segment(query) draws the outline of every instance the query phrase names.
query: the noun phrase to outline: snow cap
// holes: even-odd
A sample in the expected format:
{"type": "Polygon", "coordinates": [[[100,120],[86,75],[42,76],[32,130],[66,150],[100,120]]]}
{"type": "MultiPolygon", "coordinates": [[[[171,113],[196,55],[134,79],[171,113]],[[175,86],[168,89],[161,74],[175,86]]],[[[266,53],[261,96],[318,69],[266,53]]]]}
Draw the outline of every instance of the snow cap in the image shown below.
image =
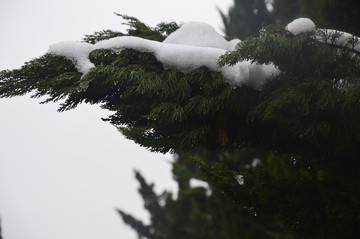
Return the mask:
{"type": "Polygon", "coordinates": [[[244,179],[243,175],[239,175],[241,174],[237,175],[236,174],[235,178],[240,185],[244,185],[244,179]]]}
{"type": "Polygon", "coordinates": [[[194,46],[218,48],[228,50],[234,50],[236,44],[241,41],[237,39],[229,42],[220,35],[211,25],[201,22],[187,22],[182,25],[179,29],[169,35],[163,42],[165,43],[169,43],[194,46]]]}
{"type": "Polygon", "coordinates": [[[292,33],[292,34],[296,35],[300,33],[307,32],[315,31],[316,27],[314,22],[308,18],[299,18],[294,20],[286,26],[286,29],[292,33]]]}
{"type": "Polygon", "coordinates": [[[195,188],[200,187],[205,188],[206,192],[207,197],[208,196],[211,196],[212,192],[211,188],[208,183],[202,180],[197,179],[195,178],[191,178],[189,182],[190,189],[191,188],[195,188]]]}
{"type": "Polygon", "coordinates": [[[62,56],[70,60],[74,63],[77,70],[85,75],[90,69],[94,67],[94,64],[89,61],[88,57],[89,53],[93,50],[93,45],[90,44],[85,42],[67,41],[62,41],[64,42],[59,42],[54,44],[50,46],[48,51],[50,54],[62,56]]]}
{"type": "Polygon", "coordinates": [[[247,61],[240,62],[231,66],[218,67],[218,63],[219,57],[225,54],[228,50],[232,50],[240,40],[227,41],[209,25],[205,23],[195,22],[191,22],[184,25],[179,29],[171,34],[162,42],[155,41],[132,36],[126,36],[116,37],[101,41],[93,45],[83,42],[61,42],[50,46],[49,53],[66,57],[74,63],[78,71],[86,75],[94,65],[88,58],[90,51],[97,49],[112,49],[115,53],[128,48],[143,52],[150,52],[164,65],[165,69],[177,69],[182,72],[186,73],[204,66],[213,71],[221,72],[227,82],[236,86],[240,86],[243,84],[259,89],[263,86],[268,79],[280,72],[273,64],[266,65],[254,63],[247,61]]]}

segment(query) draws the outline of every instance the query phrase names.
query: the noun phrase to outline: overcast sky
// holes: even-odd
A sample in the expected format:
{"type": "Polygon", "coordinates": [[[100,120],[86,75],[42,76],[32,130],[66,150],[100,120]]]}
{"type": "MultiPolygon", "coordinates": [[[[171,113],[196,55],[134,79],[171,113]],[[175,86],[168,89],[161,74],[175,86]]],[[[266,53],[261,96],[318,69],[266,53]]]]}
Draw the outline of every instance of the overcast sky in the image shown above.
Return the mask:
{"type": "MultiPolygon", "coordinates": [[[[133,169],[139,169],[148,181],[156,182],[156,191],[160,192],[165,189],[176,190],[176,186],[171,177],[171,155],[154,154],[127,140],[109,123],[101,121],[101,117],[106,117],[110,113],[95,106],[83,105],[74,110],[62,113],[56,113],[57,105],[52,103],[44,105],[39,104],[40,100],[25,96],[11,99],[0,99],[0,213],[4,239],[113,239],[117,238],[136,239],[135,233],[124,225],[113,208],[120,208],[146,220],[147,216],[137,192],[138,185],[134,178],[133,169]]],[[[153,26],[162,21],[174,20],[178,22],[201,21],[209,23],[220,32],[222,28],[221,18],[217,10],[219,8],[226,12],[233,0],[184,0],[180,1],[164,0],[97,0],[0,0],[0,70],[18,68],[26,61],[44,54],[51,44],[65,40],[81,40],[83,36],[103,29],[123,30],[121,18],[115,16],[113,12],[134,16],[153,26]]]]}

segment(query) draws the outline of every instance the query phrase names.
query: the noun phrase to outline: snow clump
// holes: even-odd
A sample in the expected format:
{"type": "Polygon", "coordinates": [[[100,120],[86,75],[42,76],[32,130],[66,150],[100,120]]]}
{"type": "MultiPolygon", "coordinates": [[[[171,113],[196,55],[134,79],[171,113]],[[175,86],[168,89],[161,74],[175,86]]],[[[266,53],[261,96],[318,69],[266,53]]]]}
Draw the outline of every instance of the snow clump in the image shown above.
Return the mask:
{"type": "Polygon", "coordinates": [[[315,39],[320,42],[327,44],[340,46],[343,47],[347,47],[357,52],[360,52],[360,44],[359,37],[348,33],[336,30],[331,29],[327,29],[317,28],[312,20],[305,18],[299,18],[294,20],[286,26],[286,29],[295,35],[305,32],[315,32],[315,39]]]}
{"type": "Polygon", "coordinates": [[[285,28],[293,34],[296,35],[300,33],[307,32],[315,31],[316,29],[315,23],[311,20],[308,18],[298,18],[289,23],[285,28]]]}
{"type": "Polygon", "coordinates": [[[184,73],[189,72],[203,66],[207,67],[211,70],[221,72],[225,79],[231,84],[238,86],[244,84],[256,88],[260,88],[270,76],[278,74],[279,70],[272,65],[267,65],[252,63],[249,61],[239,62],[232,66],[218,67],[218,58],[230,50],[234,50],[236,45],[240,40],[227,41],[208,24],[196,22],[186,23],[176,31],[169,35],[163,42],[159,42],[131,36],[123,36],[101,41],[93,45],[86,43],[79,43],[63,42],[52,45],[49,50],[51,54],[64,56],[68,59],[73,61],[79,71],[85,75],[94,66],[88,58],[88,54],[93,50],[98,49],[111,49],[116,52],[128,48],[143,52],[150,52],[163,64],[166,69],[177,69],[184,73]]]}
{"type": "Polygon", "coordinates": [[[211,47],[223,49],[228,50],[234,50],[236,46],[240,41],[239,39],[235,39],[231,41],[228,41],[221,36],[213,27],[205,23],[201,22],[189,22],[184,24],[176,31],[170,34],[162,43],[169,43],[186,45],[206,47],[211,47]]]}
{"type": "Polygon", "coordinates": [[[335,45],[343,47],[348,47],[353,50],[357,52],[360,52],[360,38],[356,36],[349,33],[331,29],[318,29],[318,30],[315,36],[317,41],[327,44],[335,45]]]}
{"type": "Polygon", "coordinates": [[[95,65],[89,61],[88,57],[89,53],[93,50],[93,45],[90,44],[85,42],[68,41],[64,41],[52,45],[50,46],[48,51],[52,54],[62,56],[72,61],[79,72],[83,73],[84,75],[88,73],[88,72],[91,68],[95,67],[95,65]]]}
{"type": "Polygon", "coordinates": [[[189,182],[190,189],[191,188],[193,188],[202,187],[206,189],[206,195],[209,196],[212,194],[212,191],[208,183],[202,180],[197,179],[193,178],[191,178],[189,182]]]}
{"type": "Polygon", "coordinates": [[[244,185],[244,179],[243,175],[236,175],[235,178],[237,182],[241,185],[244,185]]]}

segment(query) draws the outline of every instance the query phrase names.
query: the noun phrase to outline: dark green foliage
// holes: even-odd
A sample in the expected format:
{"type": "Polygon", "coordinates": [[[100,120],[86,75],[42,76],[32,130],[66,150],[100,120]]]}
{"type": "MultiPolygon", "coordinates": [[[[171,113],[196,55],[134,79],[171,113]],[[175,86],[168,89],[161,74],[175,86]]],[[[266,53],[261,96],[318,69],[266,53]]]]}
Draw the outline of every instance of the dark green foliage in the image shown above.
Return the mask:
{"type": "Polygon", "coordinates": [[[63,98],[72,93],[78,91],[81,73],[77,72],[72,62],[62,57],[46,54],[43,56],[27,63],[18,70],[8,71],[0,71],[0,93],[1,97],[9,97],[23,95],[30,92],[34,93],[33,97],[39,97],[45,95],[49,95],[49,101],[56,101],[63,98]]]}
{"type": "Polygon", "coordinates": [[[300,0],[300,11],[302,16],[310,17],[312,19],[317,22],[320,27],[324,27],[334,29],[350,32],[356,35],[360,35],[360,21],[359,17],[360,11],[358,1],[354,0],[315,0],[317,1],[309,0],[300,0]]]}
{"type": "Polygon", "coordinates": [[[165,23],[163,22],[159,24],[155,27],[153,28],[148,26],[135,17],[120,14],[114,13],[124,19],[127,22],[123,24],[129,26],[128,30],[127,28],[127,35],[133,36],[137,36],[146,39],[158,41],[163,41],[166,37],[168,35],[179,28],[179,27],[175,22],[165,23]]]}
{"type": "Polygon", "coordinates": [[[274,7],[273,16],[277,18],[280,23],[286,24],[296,17],[307,17],[311,19],[320,27],[345,31],[356,35],[360,35],[360,22],[359,18],[360,10],[358,2],[355,0],[274,0],[274,7]]]}
{"type": "Polygon", "coordinates": [[[273,152],[260,160],[264,163],[261,167],[241,172],[246,183],[239,189],[231,173],[223,174],[228,170],[225,164],[209,166],[200,161],[200,165],[214,185],[227,190],[227,194],[242,205],[252,207],[261,215],[268,215],[299,233],[302,238],[355,238],[359,235],[360,211],[360,192],[358,188],[360,167],[359,158],[358,98],[354,94],[358,88],[360,73],[359,57],[352,53],[350,49],[335,49],[331,46],[313,41],[313,34],[301,34],[294,36],[276,27],[269,27],[262,31],[260,37],[249,39],[238,46],[237,50],[222,57],[221,64],[231,64],[247,59],[262,63],[272,62],[281,70],[281,74],[274,80],[266,85],[261,92],[261,103],[249,113],[255,121],[268,122],[262,133],[266,136],[269,132],[273,139],[267,138],[261,145],[273,152]],[[276,143],[278,135],[283,141],[276,143]]]}
{"type": "MultiPolygon", "coordinates": [[[[273,0],[273,10],[271,13],[272,17],[276,19],[277,20],[275,20],[277,24],[286,24],[290,22],[294,19],[300,17],[310,17],[305,13],[304,8],[308,9],[307,5],[306,3],[311,1],[305,0],[273,0]]],[[[317,0],[313,1],[310,2],[316,2],[317,0]]]]}
{"type": "Polygon", "coordinates": [[[359,169],[359,163],[347,161],[345,166],[342,162],[318,162],[310,158],[299,158],[282,155],[269,154],[264,158],[260,159],[262,163],[258,167],[245,169],[240,172],[244,179],[244,185],[238,185],[234,177],[234,173],[240,173],[231,170],[223,163],[212,165],[208,165],[199,160],[199,165],[212,184],[222,189],[235,201],[240,205],[250,208],[260,217],[270,216],[273,220],[285,225],[290,229],[298,233],[300,238],[356,238],[360,231],[358,227],[360,210],[359,169]]]}
{"type": "MultiPolygon", "coordinates": [[[[358,140],[359,127],[351,122],[357,122],[358,115],[356,98],[358,86],[359,70],[359,59],[345,49],[339,49],[317,42],[310,33],[293,36],[280,27],[270,27],[263,30],[260,36],[243,42],[236,50],[225,55],[219,63],[224,64],[233,64],[240,60],[247,59],[261,63],[273,63],[281,70],[281,74],[277,76],[260,91],[245,86],[235,87],[225,82],[221,74],[202,67],[186,74],[174,69],[166,71],[151,53],[141,53],[130,49],[124,50],[117,54],[108,50],[95,50],[90,55],[90,59],[97,66],[82,78],[70,62],[60,57],[47,55],[29,62],[19,70],[1,72],[0,91],[2,97],[19,95],[34,91],[35,96],[49,95],[49,101],[65,98],[60,110],[70,109],[83,102],[96,104],[115,112],[108,120],[117,127],[129,138],[154,151],[166,152],[181,149],[190,149],[201,145],[208,148],[235,148],[244,146],[259,147],[284,153],[303,154],[319,157],[344,158],[356,158],[359,153],[358,140]]],[[[131,17],[134,35],[142,31],[146,36],[155,35],[162,36],[157,28],[150,28],[131,17]]],[[[173,24],[168,27],[173,30],[173,24]]]]}
{"type": "Polygon", "coordinates": [[[85,37],[83,39],[84,42],[88,42],[89,43],[94,44],[100,41],[116,37],[120,36],[124,36],[126,34],[123,34],[123,33],[110,30],[102,30],[104,31],[95,32],[94,34],[90,35],[85,35],[85,37]]]}
{"type": "Polygon", "coordinates": [[[97,32],[91,35],[85,35],[83,41],[94,44],[100,41],[120,36],[124,36],[128,35],[133,36],[138,36],[146,39],[158,41],[163,41],[166,37],[168,35],[172,32],[178,29],[180,27],[174,22],[166,23],[162,22],[153,28],[148,26],[135,17],[114,13],[121,18],[126,21],[123,25],[127,25],[129,27],[126,34],[120,32],[109,30],[105,30],[97,32]]]}
{"type": "Polygon", "coordinates": [[[270,6],[270,1],[264,0],[235,0],[232,8],[225,14],[220,12],[223,21],[225,33],[231,38],[238,38],[243,40],[249,37],[259,36],[260,29],[272,24],[286,24],[290,22],[294,19],[300,16],[305,17],[313,16],[309,12],[312,8],[306,3],[311,2],[313,7],[313,3],[318,1],[296,0],[274,0],[270,6]]]}
{"type": "MultiPolygon", "coordinates": [[[[138,171],[135,176],[139,182],[140,186],[139,192],[144,201],[144,206],[150,215],[150,224],[146,225],[120,209],[118,211],[126,224],[134,228],[140,238],[159,239],[168,239],[166,238],[179,239],[187,238],[192,239],[215,239],[219,238],[228,239],[240,238],[247,239],[267,239],[280,238],[274,235],[282,235],[286,238],[292,239],[293,237],[286,233],[283,227],[263,217],[256,216],[253,211],[240,207],[220,191],[211,187],[211,194],[207,193],[205,188],[201,187],[191,188],[189,182],[191,178],[202,178],[203,176],[191,158],[190,153],[181,153],[177,156],[173,166],[173,170],[174,178],[177,182],[179,186],[179,191],[175,200],[170,193],[165,192],[159,195],[153,192],[153,184],[148,184],[138,171]]],[[[213,159],[216,160],[220,155],[214,152],[213,159]]],[[[208,151],[201,151],[202,154],[208,151]]]]}
{"type": "Polygon", "coordinates": [[[139,239],[144,238],[153,238],[151,232],[150,234],[151,229],[150,226],[146,226],[140,221],[135,218],[131,215],[128,214],[121,210],[117,210],[120,215],[125,223],[135,231],[138,235],[138,237],[139,239]]]}
{"type": "Polygon", "coordinates": [[[239,38],[243,40],[248,37],[258,36],[261,29],[271,24],[287,24],[297,17],[307,17],[316,22],[318,27],[334,29],[352,33],[356,35],[360,35],[360,24],[359,19],[360,9],[356,0],[273,0],[272,9],[266,7],[266,0],[235,0],[232,8],[225,14],[220,12],[222,17],[225,31],[228,36],[232,38],[239,38]]]}
{"type": "Polygon", "coordinates": [[[329,46],[312,40],[311,34],[300,34],[296,36],[291,36],[285,31],[281,32],[277,29],[270,28],[263,31],[260,37],[251,39],[239,45],[236,51],[227,54],[220,60],[222,64],[228,63],[233,64],[239,60],[248,59],[261,63],[272,62],[281,70],[281,74],[263,88],[259,95],[261,102],[249,112],[248,116],[252,118],[255,122],[260,119],[261,124],[266,122],[268,131],[264,131],[264,138],[268,132],[272,139],[268,138],[261,144],[265,146],[270,143],[269,148],[286,152],[307,154],[318,157],[326,157],[357,158],[359,151],[357,138],[358,126],[353,121],[358,113],[353,110],[354,105],[346,105],[347,100],[353,97],[353,90],[357,89],[360,75],[360,62],[358,57],[352,54],[346,49],[335,49],[329,46]],[[278,138],[282,142],[275,143],[278,138]]]}

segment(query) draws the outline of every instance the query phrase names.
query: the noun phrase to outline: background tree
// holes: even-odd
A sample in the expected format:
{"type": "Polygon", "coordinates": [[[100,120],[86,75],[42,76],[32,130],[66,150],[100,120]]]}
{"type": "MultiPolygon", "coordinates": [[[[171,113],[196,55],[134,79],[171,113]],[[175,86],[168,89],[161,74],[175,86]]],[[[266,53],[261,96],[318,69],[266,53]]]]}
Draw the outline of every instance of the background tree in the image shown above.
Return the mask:
{"type": "Polygon", "coordinates": [[[299,0],[299,11],[302,16],[310,17],[312,19],[317,22],[318,26],[334,29],[341,30],[352,33],[356,35],[360,35],[359,18],[360,9],[357,5],[355,0],[343,0],[345,1],[335,0],[330,1],[322,0],[311,1],[309,0],[299,0]]]}
{"type": "MultiPolygon", "coordinates": [[[[299,212],[310,215],[314,213],[318,216],[311,221],[312,216],[307,219],[307,223],[299,222],[299,218],[305,218],[306,216],[293,215],[295,219],[284,219],[276,218],[285,223],[292,220],[293,224],[289,226],[297,231],[304,231],[300,234],[305,238],[336,238],[346,236],[352,237],[357,233],[356,226],[358,222],[358,209],[355,210],[354,214],[348,213],[354,208],[358,208],[358,192],[351,178],[359,176],[355,171],[359,169],[355,159],[348,161],[339,161],[320,159],[313,159],[307,160],[315,156],[306,156],[302,155],[300,160],[295,156],[291,154],[285,154],[277,155],[273,152],[270,157],[261,158],[262,166],[256,169],[261,171],[267,176],[271,175],[267,180],[263,178],[259,181],[265,181],[270,182],[270,178],[280,178],[290,184],[288,189],[282,188],[283,192],[274,193],[281,197],[271,200],[266,200],[269,195],[268,188],[278,188],[282,183],[276,182],[273,186],[271,183],[264,185],[264,191],[252,186],[257,185],[249,182],[249,190],[255,190],[246,194],[249,195],[253,194],[263,195],[257,200],[263,200],[269,202],[275,202],[277,204],[285,198],[285,203],[280,203],[280,205],[287,205],[290,201],[292,205],[297,207],[299,212]],[[352,192],[352,205],[348,208],[340,205],[346,202],[342,200],[340,195],[346,196],[348,192],[339,192],[345,188],[352,192]],[[306,171],[313,178],[314,182],[299,183],[299,179],[301,179],[306,171]],[[289,198],[297,198],[298,202],[294,203],[293,199],[286,199],[285,192],[287,192],[289,198]],[[302,192],[305,196],[301,199],[301,195],[297,195],[294,191],[302,192]],[[328,176],[327,182],[317,182],[323,180],[326,173],[328,176]],[[328,228],[324,225],[338,225],[332,228],[328,228]],[[305,205],[309,204],[309,199],[312,205],[305,209],[305,205]],[[337,218],[333,215],[340,215],[344,218],[337,218]],[[337,220],[342,221],[347,223],[336,223],[337,220]],[[317,169],[314,172],[314,165],[317,169]],[[308,189],[307,193],[303,192],[308,189]],[[300,161],[302,165],[298,165],[300,161]],[[289,193],[293,190],[293,194],[289,193]]],[[[273,6],[272,15],[278,23],[285,23],[297,16],[307,16],[317,20],[320,26],[337,29],[343,29],[350,32],[358,34],[358,25],[355,20],[351,22],[347,19],[357,18],[355,13],[359,11],[351,1],[275,1],[273,6]],[[340,17],[348,14],[348,17],[340,17]]],[[[210,171],[209,176],[213,179],[213,183],[218,184],[222,188],[228,187],[220,184],[221,178],[225,176],[221,174],[227,166],[228,162],[222,162],[222,167],[215,165],[210,171]]],[[[284,113],[285,105],[275,106],[280,101],[271,106],[279,110],[275,114],[281,113],[283,121],[295,116],[291,113],[284,113]]],[[[244,201],[244,194],[238,195],[233,195],[233,192],[239,191],[238,185],[235,184],[234,188],[229,189],[228,195],[232,195],[240,201],[244,201]]],[[[278,205],[272,205],[268,204],[263,209],[267,215],[273,215],[274,211],[268,209],[280,207],[278,205]]],[[[343,140],[347,141],[345,134],[342,140],[331,139],[337,144],[331,146],[338,151],[341,147],[338,142],[343,140]]],[[[293,90],[288,89],[294,89],[290,87],[284,91],[290,91],[286,94],[291,98],[296,98],[293,90]]],[[[328,121],[332,118],[338,120],[340,116],[328,115],[323,117],[328,121]]],[[[313,128],[317,124],[327,125],[319,122],[318,114],[312,125],[313,128]]],[[[294,102],[289,104],[290,107],[299,107],[301,102],[294,102]]],[[[315,137],[319,137],[320,131],[314,132],[313,129],[308,128],[315,137]]],[[[308,88],[304,88],[300,90],[303,95],[309,93],[308,88]]],[[[254,56],[245,55],[245,59],[254,59],[254,56]]],[[[284,215],[290,216],[291,213],[285,212],[288,208],[283,211],[284,215]]],[[[302,74],[307,71],[304,67],[299,74],[302,74]]],[[[254,180],[255,176],[251,173],[250,180],[254,180]]],[[[322,77],[313,75],[308,78],[314,77],[318,79],[322,77]]],[[[258,48],[253,48],[252,52],[258,51],[258,48]]],[[[296,133],[303,136],[301,130],[296,133]]],[[[335,77],[336,74],[331,73],[329,75],[335,77]]],[[[257,56],[256,60],[263,57],[257,56]]],[[[296,143],[297,147],[302,143],[296,143]]],[[[324,147],[321,151],[326,152],[324,147]]],[[[318,89],[324,90],[322,86],[318,89]]],[[[284,102],[288,100],[283,97],[284,102]]],[[[355,124],[349,122],[346,124],[355,124]]],[[[246,47],[242,48],[243,52],[246,47]]],[[[206,168],[203,164],[203,169],[206,168]]]]}
{"type": "Polygon", "coordinates": [[[223,20],[224,28],[226,35],[232,38],[238,38],[243,40],[248,37],[254,36],[258,36],[259,32],[262,28],[272,24],[286,24],[296,18],[301,16],[305,17],[309,17],[313,16],[304,12],[309,11],[313,12],[309,4],[314,5],[314,1],[292,0],[240,0],[235,0],[233,5],[227,13],[220,12],[223,20]]]}
{"type": "Polygon", "coordinates": [[[275,20],[268,8],[267,8],[265,0],[235,0],[233,7],[230,8],[229,12],[225,14],[221,12],[220,13],[223,20],[224,28],[226,35],[233,38],[245,39],[246,37],[258,35],[260,29],[268,25],[275,23],[275,20]]]}
{"type": "Polygon", "coordinates": [[[220,12],[223,20],[225,33],[228,37],[235,38],[244,39],[251,36],[258,36],[260,29],[271,24],[286,24],[299,17],[306,17],[310,18],[316,22],[318,26],[350,32],[356,35],[360,35],[359,25],[359,15],[360,11],[355,0],[334,0],[330,1],[324,0],[274,0],[270,1],[266,0],[235,0],[233,5],[227,13],[220,12]]]}
{"type": "MultiPolygon", "coordinates": [[[[277,223],[266,218],[255,215],[253,211],[240,207],[225,195],[222,191],[210,186],[193,186],[192,180],[205,177],[191,158],[195,154],[186,152],[178,154],[173,165],[173,172],[174,178],[178,184],[179,190],[175,198],[171,193],[165,192],[159,195],[154,192],[152,184],[148,184],[139,172],[135,172],[137,180],[139,181],[140,187],[139,192],[144,201],[144,206],[150,215],[150,224],[146,225],[139,220],[128,214],[122,210],[118,210],[125,223],[126,223],[135,230],[140,238],[148,238],[152,239],[167,238],[188,238],[192,239],[209,238],[222,238],[226,239],[241,238],[247,239],[254,238],[264,239],[279,238],[292,238],[286,230],[284,226],[277,223]]],[[[236,158],[229,153],[224,153],[220,156],[218,152],[210,152],[207,150],[203,150],[201,155],[209,160],[209,156],[215,160],[219,157],[230,157],[231,159],[236,158]]]]}

